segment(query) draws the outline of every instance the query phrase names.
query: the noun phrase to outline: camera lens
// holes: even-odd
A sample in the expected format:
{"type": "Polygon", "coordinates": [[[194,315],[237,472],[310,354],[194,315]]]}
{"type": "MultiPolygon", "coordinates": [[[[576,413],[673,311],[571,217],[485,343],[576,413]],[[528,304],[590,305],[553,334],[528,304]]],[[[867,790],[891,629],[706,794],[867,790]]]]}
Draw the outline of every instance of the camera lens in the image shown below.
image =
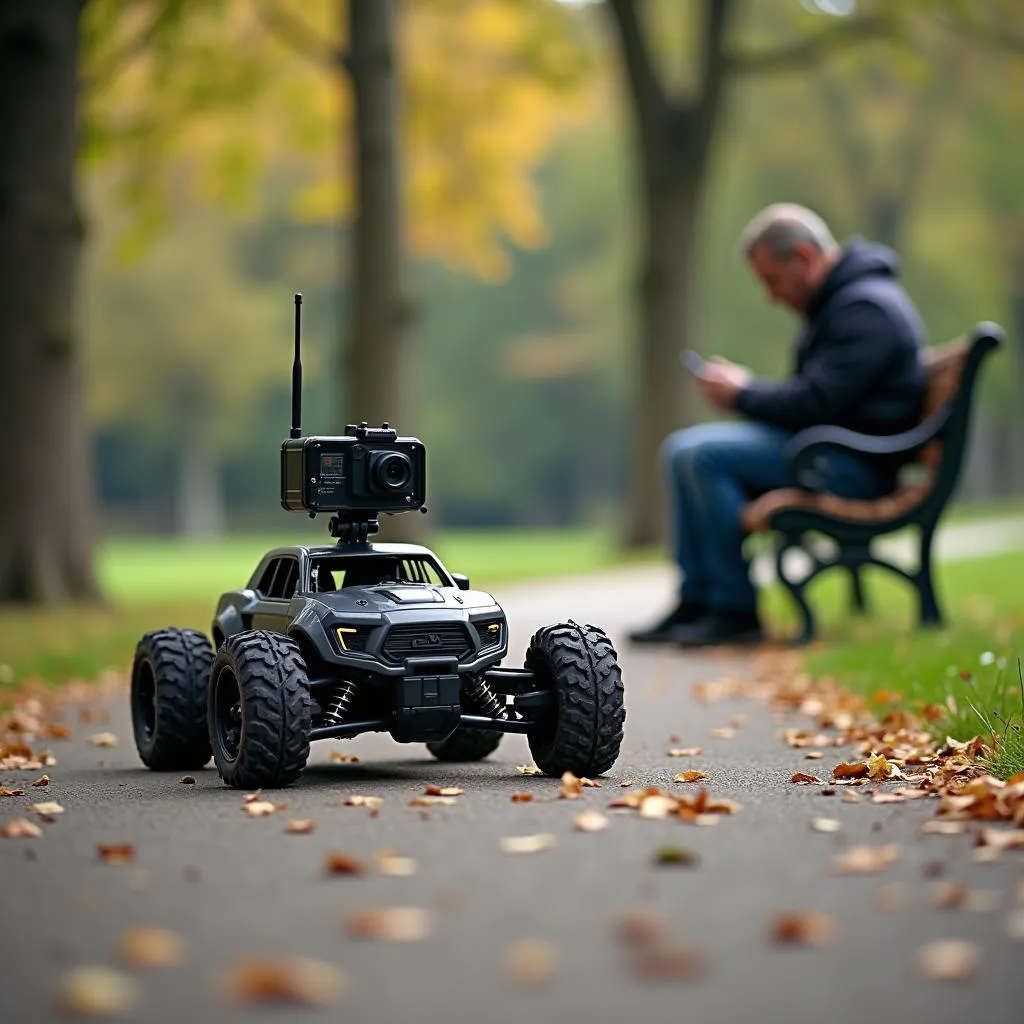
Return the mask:
{"type": "Polygon", "coordinates": [[[405,454],[397,452],[379,454],[373,461],[372,472],[372,481],[373,485],[387,491],[400,491],[407,488],[411,482],[413,473],[411,461],[405,454]]]}

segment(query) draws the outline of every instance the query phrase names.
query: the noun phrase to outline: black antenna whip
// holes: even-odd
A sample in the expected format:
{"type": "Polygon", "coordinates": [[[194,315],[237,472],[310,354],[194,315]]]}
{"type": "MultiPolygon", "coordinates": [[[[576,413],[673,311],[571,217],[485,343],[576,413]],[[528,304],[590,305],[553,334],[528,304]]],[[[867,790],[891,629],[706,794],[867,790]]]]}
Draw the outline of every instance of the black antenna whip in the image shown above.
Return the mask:
{"type": "Polygon", "coordinates": [[[292,373],[292,423],[290,433],[290,438],[297,438],[301,436],[301,394],[302,372],[300,357],[300,326],[302,297],[301,293],[295,293],[294,300],[295,307],[294,324],[294,357],[292,373]]]}

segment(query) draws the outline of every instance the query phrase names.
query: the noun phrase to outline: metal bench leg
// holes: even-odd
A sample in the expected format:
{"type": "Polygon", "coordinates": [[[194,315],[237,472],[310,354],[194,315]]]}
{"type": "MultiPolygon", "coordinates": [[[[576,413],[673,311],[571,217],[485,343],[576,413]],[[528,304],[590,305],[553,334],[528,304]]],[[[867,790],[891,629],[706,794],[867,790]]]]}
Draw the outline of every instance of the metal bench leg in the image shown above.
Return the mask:
{"type": "Polygon", "coordinates": [[[851,586],[850,596],[851,598],[851,610],[856,614],[866,614],[868,610],[865,593],[863,585],[862,566],[858,564],[849,566],[851,586]]]}
{"type": "Polygon", "coordinates": [[[802,545],[784,537],[779,543],[776,550],[776,574],[778,579],[789,592],[798,608],[802,619],[801,631],[794,641],[799,645],[809,644],[815,637],[816,632],[813,614],[803,592],[805,587],[816,574],[817,566],[807,578],[799,583],[789,579],[784,570],[783,561],[786,551],[792,548],[804,550],[802,545]]]}
{"type": "Polygon", "coordinates": [[[920,625],[924,627],[940,627],[943,623],[943,617],[937,601],[932,574],[932,544],[935,526],[932,524],[926,527],[922,527],[919,566],[914,582],[919,593],[920,625]]]}

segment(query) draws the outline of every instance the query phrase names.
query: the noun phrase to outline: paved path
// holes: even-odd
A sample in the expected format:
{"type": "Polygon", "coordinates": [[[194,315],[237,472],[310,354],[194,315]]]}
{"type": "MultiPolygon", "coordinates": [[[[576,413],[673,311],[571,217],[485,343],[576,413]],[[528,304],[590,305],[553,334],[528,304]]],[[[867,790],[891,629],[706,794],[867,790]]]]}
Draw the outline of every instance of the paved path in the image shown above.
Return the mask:
{"type": "MultiPolygon", "coordinates": [[[[118,943],[126,927],[157,926],[180,932],[186,945],[179,967],[129,970],[139,985],[140,1003],[130,1019],[170,1024],[186,1021],[511,1022],[602,1023],[692,1021],[707,1024],[861,1024],[865,1021],[1019,1022],[1024,947],[1005,938],[1007,908],[1024,866],[1020,852],[988,864],[972,859],[970,837],[922,836],[918,826],[935,812],[930,800],[901,805],[847,804],[788,782],[792,772],[833,762],[809,762],[779,739],[779,722],[757,702],[696,702],[691,683],[750,671],[747,663],[618,645],[628,693],[627,741],[618,764],[578,801],[557,800],[558,781],[523,777],[515,767],[531,760],[525,739],[509,736],[488,762],[447,767],[379,735],[314,746],[314,760],[300,784],[272,798],[288,802],[286,812],[254,820],[242,812],[242,794],[223,787],[211,767],[191,786],[141,768],[134,751],[123,699],[115,701],[104,726],[74,724],[75,737],[53,745],[58,758],[45,796],[67,808],[37,840],[0,839],[0,1022],[37,1024],[65,1018],[51,1008],[61,973],[78,964],[120,965],[118,943]],[[351,983],[343,1003],[325,1009],[242,1010],[222,998],[217,987],[224,970],[241,953],[311,956],[343,967],[351,983]],[[606,808],[624,780],[670,788],[674,773],[690,767],[706,770],[709,794],[738,801],[742,810],[709,829],[611,811],[610,827],[592,834],[573,830],[572,819],[584,807],[606,808]],[[635,974],[611,929],[619,913],[632,908],[655,909],[668,920],[672,936],[703,951],[709,970],[691,981],[655,981],[635,974]],[[432,913],[433,935],[424,942],[390,943],[354,939],[344,928],[345,915],[357,908],[420,906],[432,913]],[[925,980],[916,973],[915,956],[923,942],[943,937],[974,939],[984,952],[975,981],[957,984],[925,980]],[[783,948],[767,939],[775,914],[804,909],[834,914],[837,931],[826,948],[783,948]],[[533,990],[506,977],[505,959],[513,942],[543,939],[559,950],[553,983],[533,990]],[[335,850],[365,860],[385,848],[416,859],[418,870],[412,877],[324,877],[324,858],[335,850]],[[832,855],[854,843],[898,844],[901,856],[885,875],[837,876],[832,855]],[[930,902],[936,881],[960,881],[990,894],[995,910],[937,910],[930,902]],[[456,806],[422,810],[407,803],[429,783],[464,787],[456,806]],[[555,848],[523,856],[502,852],[502,837],[554,834],[555,848]],[[654,867],[651,855],[664,844],[682,844],[699,858],[692,867],[654,867]],[[100,844],[132,843],[136,858],[130,867],[100,862],[100,844]],[[901,910],[877,910],[878,892],[895,882],[904,885],[908,904],[901,910]],[[342,803],[351,793],[383,796],[379,817],[342,803]],[[85,742],[98,727],[116,733],[120,745],[101,750],[85,742]],[[842,822],[839,834],[819,834],[807,824],[822,814],[842,822]],[[286,818],[315,818],[312,835],[285,834],[286,818]],[[749,716],[728,740],[712,734],[739,713],[749,716]],[[693,759],[667,758],[670,746],[701,746],[693,759]],[[359,764],[331,764],[336,748],[357,753],[359,764]],[[511,794],[527,789],[540,798],[513,804],[511,794]]],[[[666,595],[647,584],[658,575],[626,570],[594,578],[499,588],[515,634],[509,664],[518,664],[532,628],[571,617],[604,625],[618,643],[627,628],[655,613],[666,595]]],[[[5,821],[41,795],[30,789],[25,797],[5,798],[0,811],[5,821]]],[[[17,773],[0,773],[0,786],[27,780],[17,773]]]]}

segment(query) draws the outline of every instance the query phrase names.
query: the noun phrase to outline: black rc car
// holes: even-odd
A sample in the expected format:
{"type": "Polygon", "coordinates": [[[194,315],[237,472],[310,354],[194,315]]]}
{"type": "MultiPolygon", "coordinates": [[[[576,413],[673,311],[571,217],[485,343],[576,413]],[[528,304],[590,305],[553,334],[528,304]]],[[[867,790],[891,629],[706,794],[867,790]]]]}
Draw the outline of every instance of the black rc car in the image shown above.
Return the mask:
{"type": "Polygon", "coordinates": [[[291,511],[331,512],[330,529],[335,545],[280,547],[266,554],[243,589],[223,594],[217,605],[209,636],[194,629],[166,628],[145,633],[137,645],[131,673],[131,707],[135,742],[143,763],[155,770],[196,770],[213,758],[221,778],[234,788],[276,788],[297,781],[307,763],[311,741],[383,730],[400,742],[421,742],[440,761],[474,761],[492,753],[506,732],[525,733],[537,767],[547,775],[597,776],[611,768],[619,755],[625,715],[623,686],[614,648],[602,629],[569,621],[539,628],[527,647],[523,668],[498,667],[508,652],[508,626],[502,609],[488,593],[471,590],[467,577],[449,572],[431,550],[415,544],[369,542],[381,514],[424,510],[425,452],[417,438],[399,437],[390,426],[349,425],[343,437],[302,437],[299,425],[299,316],[301,297],[297,295],[292,430],[281,451],[282,505],[291,511]]]}

